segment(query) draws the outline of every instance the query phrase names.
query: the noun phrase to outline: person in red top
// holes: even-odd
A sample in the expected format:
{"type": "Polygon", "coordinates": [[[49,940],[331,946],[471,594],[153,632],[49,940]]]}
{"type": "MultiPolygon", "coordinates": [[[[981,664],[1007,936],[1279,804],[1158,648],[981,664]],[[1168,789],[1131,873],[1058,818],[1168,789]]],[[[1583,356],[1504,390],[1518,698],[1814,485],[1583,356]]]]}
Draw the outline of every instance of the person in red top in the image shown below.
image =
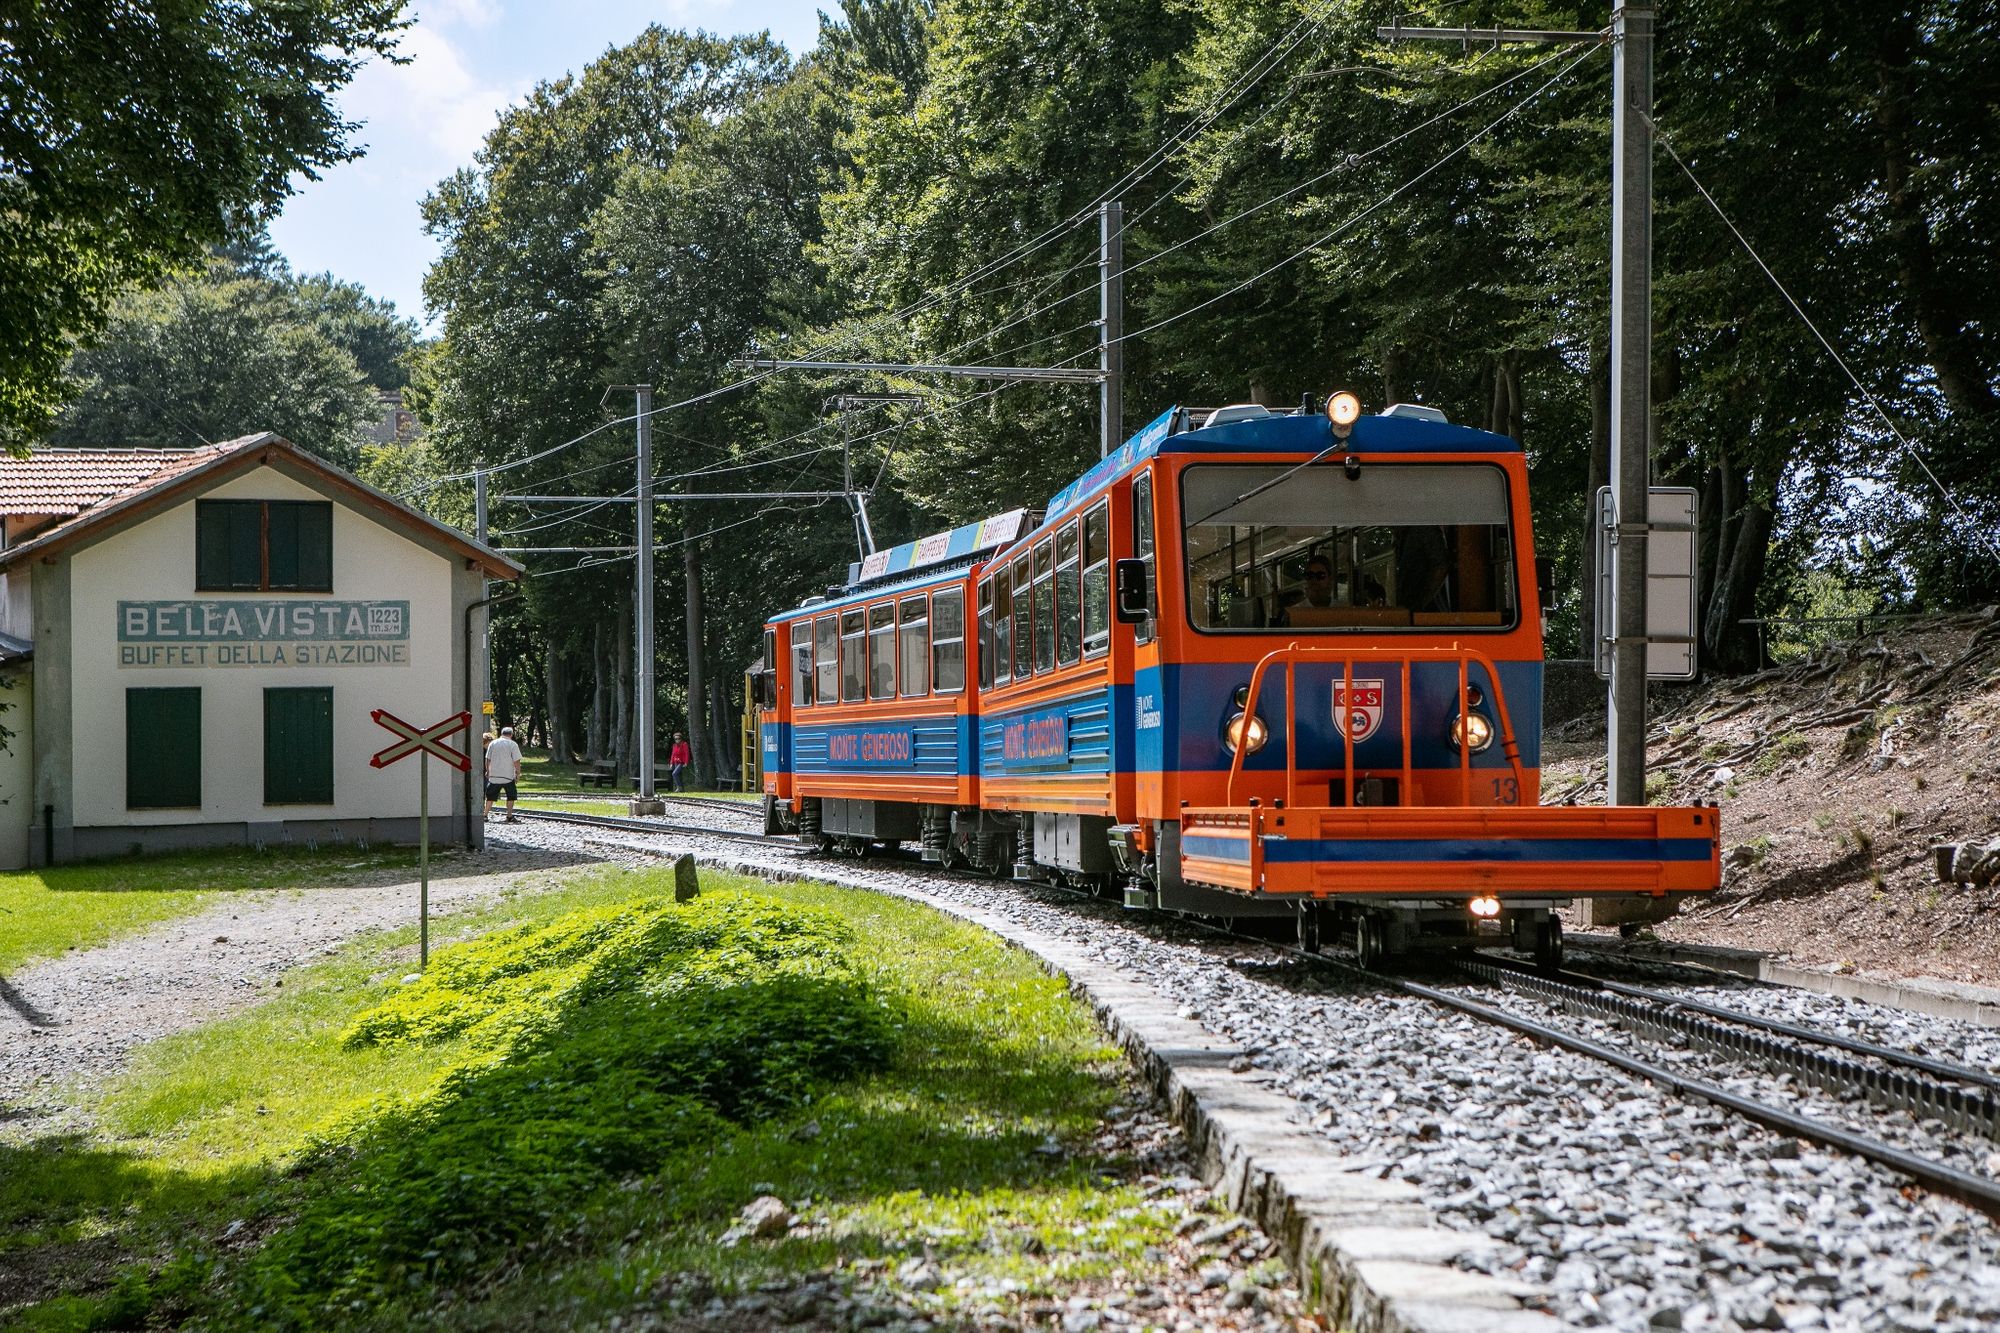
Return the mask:
{"type": "Polygon", "coordinates": [[[691,748],[681,732],[675,732],[669,755],[669,777],[671,791],[685,791],[685,770],[691,762],[691,748]]]}

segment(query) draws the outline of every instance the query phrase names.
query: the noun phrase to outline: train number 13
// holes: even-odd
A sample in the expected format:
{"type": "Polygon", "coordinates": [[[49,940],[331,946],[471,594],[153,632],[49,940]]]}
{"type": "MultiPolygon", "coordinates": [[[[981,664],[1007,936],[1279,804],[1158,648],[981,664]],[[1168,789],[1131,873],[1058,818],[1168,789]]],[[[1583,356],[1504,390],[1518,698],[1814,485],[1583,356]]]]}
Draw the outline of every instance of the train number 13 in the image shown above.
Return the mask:
{"type": "Polygon", "coordinates": [[[1501,805],[1514,805],[1519,803],[1518,781],[1509,775],[1508,777],[1495,777],[1491,779],[1493,803],[1501,805]]]}

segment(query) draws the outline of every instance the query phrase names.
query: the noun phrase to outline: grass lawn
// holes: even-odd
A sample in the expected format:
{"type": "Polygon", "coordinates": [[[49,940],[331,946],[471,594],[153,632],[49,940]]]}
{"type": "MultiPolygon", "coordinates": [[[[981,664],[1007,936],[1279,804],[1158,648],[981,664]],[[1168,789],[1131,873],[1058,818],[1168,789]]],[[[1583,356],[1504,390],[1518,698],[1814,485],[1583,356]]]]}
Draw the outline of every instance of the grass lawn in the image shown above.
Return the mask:
{"type": "Polygon", "coordinates": [[[670,873],[597,872],[449,924],[496,983],[431,994],[425,988],[477,970],[439,949],[424,984],[404,991],[412,931],[373,935],[287,980],[281,999],[150,1047],[104,1102],[99,1140],[0,1148],[0,1313],[30,1328],[82,1328],[194,1317],[213,1327],[250,1326],[272,1317],[240,1294],[272,1256],[291,1256],[283,1290],[296,1298],[316,1256],[367,1251],[402,1224],[395,1213],[344,1220],[323,1244],[301,1235],[310,1220],[347,1217],[356,1196],[392,1190],[394,1171],[462,1151],[440,1128],[493,1094],[491,1119],[466,1125],[466,1165],[427,1185],[406,1211],[460,1218],[427,1243],[384,1283],[342,1286],[305,1321],[316,1326],[483,1328],[588,1324],[642,1308],[691,1318],[707,1299],[839,1270],[892,1279],[919,1260],[934,1271],[904,1296],[947,1324],[1002,1287],[1016,1301],[1162,1277],[1180,1213],[1147,1195],[1134,1162],[1096,1144],[1106,1111],[1133,1094],[1127,1065],[1061,983],[986,933],[902,900],[822,886],[775,886],[709,872],[697,904],[672,906],[670,873]],[[600,915],[637,912],[665,921],[763,913],[742,933],[615,994],[601,970],[580,981],[574,945],[554,963],[515,960],[501,926],[528,924],[583,939],[600,915]],[[700,1027],[674,1073],[630,1082],[605,1043],[658,1006],[693,1003],[661,1026],[661,1044],[700,1027]],[[796,1210],[800,1224],[773,1238],[717,1244],[740,1210],[758,1195],[776,1195],[796,1210]],[[744,957],[783,943],[758,921],[805,922],[843,943],[745,972],[744,957]],[[845,1041],[861,1055],[808,1077],[782,1063],[845,1041]],[[593,1079],[588,1106],[549,1089],[579,1069],[593,1079]],[[495,1210],[517,1218],[505,1242],[477,1238],[495,1210]],[[823,1026],[787,1056],[783,1034],[808,1020],[823,1026]],[[707,1083],[702,1061],[749,1061],[707,1083]],[[393,1039],[357,1045],[352,1033],[379,1027],[393,1039]],[[425,1042],[393,1038],[408,1029],[443,1034],[425,1042]],[[521,1144],[549,1145],[547,1158],[519,1155],[521,1144]]]}
{"type": "Polygon", "coordinates": [[[217,893],[314,885],[388,867],[415,866],[416,850],[384,847],[362,851],[351,847],[304,848],[232,849],[87,862],[0,875],[0,976],[27,961],[93,945],[208,906],[217,893]]]}

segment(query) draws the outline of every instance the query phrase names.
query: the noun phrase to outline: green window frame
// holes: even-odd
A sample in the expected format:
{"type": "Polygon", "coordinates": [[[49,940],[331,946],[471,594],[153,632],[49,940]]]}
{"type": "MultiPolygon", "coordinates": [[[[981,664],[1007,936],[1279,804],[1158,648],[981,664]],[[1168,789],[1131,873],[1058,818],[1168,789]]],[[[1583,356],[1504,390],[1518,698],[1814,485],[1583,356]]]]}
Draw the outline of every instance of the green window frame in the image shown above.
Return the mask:
{"type": "Polygon", "coordinates": [[[333,753],[333,689],[329,687],[273,687],[264,689],[264,805],[326,805],[334,802],[333,753]]]}
{"type": "Polygon", "coordinates": [[[196,586],[198,591],[275,591],[332,592],[332,503],[321,501],[247,500],[200,500],[196,506],[196,586]]]}
{"type": "Polygon", "coordinates": [[[201,691],[199,687],[134,687],[126,689],[126,808],[131,809],[198,809],[201,805],[201,691]]]}

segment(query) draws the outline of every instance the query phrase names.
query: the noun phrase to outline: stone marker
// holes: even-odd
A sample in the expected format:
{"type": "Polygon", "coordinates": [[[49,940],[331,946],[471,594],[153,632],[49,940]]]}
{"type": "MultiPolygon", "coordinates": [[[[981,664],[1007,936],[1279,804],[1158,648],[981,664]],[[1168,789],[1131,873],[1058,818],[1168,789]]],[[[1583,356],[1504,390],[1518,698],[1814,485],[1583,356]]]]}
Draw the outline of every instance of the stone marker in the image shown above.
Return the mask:
{"type": "Polygon", "coordinates": [[[691,854],[684,854],[677,859],[674,866],[675,882],[675,901],[684,903],[699,897],[700,889],[695,857],[691,854]]]}

